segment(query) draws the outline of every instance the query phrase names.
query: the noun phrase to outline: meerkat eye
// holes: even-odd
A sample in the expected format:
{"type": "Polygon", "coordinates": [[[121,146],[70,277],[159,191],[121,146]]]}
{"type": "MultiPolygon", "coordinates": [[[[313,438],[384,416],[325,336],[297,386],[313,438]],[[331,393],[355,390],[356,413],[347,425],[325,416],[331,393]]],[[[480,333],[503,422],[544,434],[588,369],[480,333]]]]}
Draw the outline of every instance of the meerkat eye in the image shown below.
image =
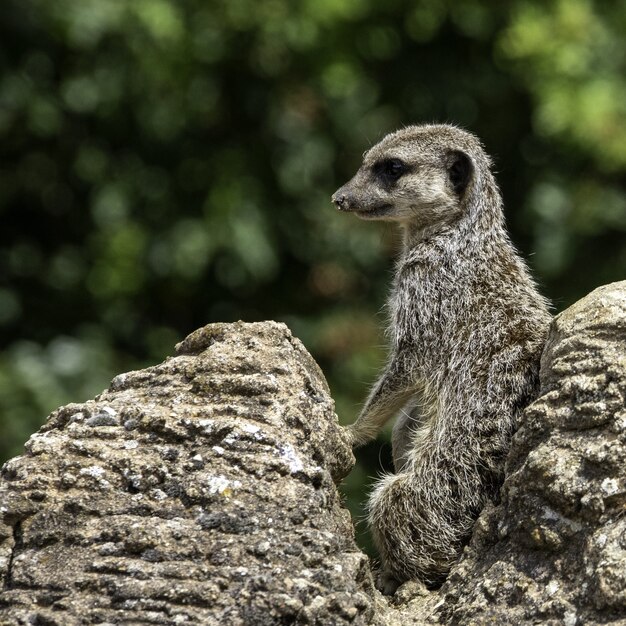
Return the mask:
{"type": "Polygon", "coordinates": [[[374,171],[378,176],[383,178],[387,181],[395,182],[404,174],[408,171],[409,167],[406,163],[399,159],[391,158],[393,159],[385,159],[378,162],[374,165],[374,171]]]}

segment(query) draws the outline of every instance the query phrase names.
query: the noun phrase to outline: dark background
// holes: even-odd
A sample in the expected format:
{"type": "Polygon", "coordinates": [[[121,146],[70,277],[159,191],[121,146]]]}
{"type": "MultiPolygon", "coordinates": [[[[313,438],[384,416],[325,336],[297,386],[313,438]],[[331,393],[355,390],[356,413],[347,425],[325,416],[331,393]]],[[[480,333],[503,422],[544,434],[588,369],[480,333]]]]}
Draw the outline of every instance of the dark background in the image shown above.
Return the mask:
{"type": "MultiPolygon", "coordinates": [[[[2,0],[0,16],[0,460],[20,453],[24,441],[56,406],[93,397],[117,373],[154,364],[172,352],[174,343],[202,324],[219,321],[275,319],[285,321],[324,368],[342,421],[352,421],[384,357],[383,306],[398,245],[395,228],[336,213],[329,195],[353,174],[364,150],[389,131],[406,124],[433,121],[458,123],[479,135],[494,158],[512,236],[557,312],[602,283],[623,279],[626,266],[626,131],[625,2],[514,0],[509,2],[416,0],[129,0],[2,0]]],[[[359,464],[344,486],[352,509],[358,512],[367,484],[389,460],[388,443],[361,450],[359,464]]]]}

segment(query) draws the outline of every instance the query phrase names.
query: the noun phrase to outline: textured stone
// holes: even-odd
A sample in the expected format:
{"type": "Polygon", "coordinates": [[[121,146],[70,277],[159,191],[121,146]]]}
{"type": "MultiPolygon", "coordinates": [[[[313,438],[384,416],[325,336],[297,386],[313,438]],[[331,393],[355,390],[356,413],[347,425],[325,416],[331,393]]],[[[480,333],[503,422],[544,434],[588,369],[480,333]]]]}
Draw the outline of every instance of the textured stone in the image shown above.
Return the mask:
{"type": "Polygon", "coordinates": [[[119,375],[96,400],[60,408],[26,444],[26,454],[4,464],[0,485],[0,624],[76,625],[81,624],[269,624],[482,625],[538,624],[574,626],[626,623],[626,285],[626,281],[600,288],[554,319],[542,361],[540,397],[526,409],[507,461],[507,476],[499,501],[483,510],[462,558],[440,590],[432,591],[410,581],[389,600],[375,591],[367,559],[354,544],[352,525],[334,486],[351,468],[354,459],[338,424],[324,378],[312,358],[282,323],[215,324],[196,331],[178,346],[176,356],[153,368],[119,375]]]}
{"type": "Polygon", "coordinates": [[[57,625],[121,623],[142,624],[283,624],[295,621],[314,624],[367,624],[372,614],[371,581],[366,557],[355,546],[349,514],[342,507],[334,484],[352,468],[353,456],[339,429],[326,383],[317,365],[284,325],[271,322],[254,324],[211,325],[192,334],[177,347],[177,354],[156,367],[115,377],[108,391],[86,404],[67,406],[53,413],[41,430],[27,441],[25,454],[4,464],[0,489],[0,535],[0,623],[57,625]]]}

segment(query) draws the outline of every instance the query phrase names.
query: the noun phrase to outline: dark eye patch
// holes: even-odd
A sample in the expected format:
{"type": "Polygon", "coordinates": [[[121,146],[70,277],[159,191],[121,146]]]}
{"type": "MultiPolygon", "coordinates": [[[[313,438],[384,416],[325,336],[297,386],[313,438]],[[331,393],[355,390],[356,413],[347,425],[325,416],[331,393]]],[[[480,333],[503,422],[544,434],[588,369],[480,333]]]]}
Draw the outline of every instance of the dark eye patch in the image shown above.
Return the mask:
{"type": "Polygon", "coordinates": [[[376,176],[388,184],[396,181],[410,169],[410,166],[400,159],[393,158],[377,161],[373,166],[373,171],[376,176]]]}

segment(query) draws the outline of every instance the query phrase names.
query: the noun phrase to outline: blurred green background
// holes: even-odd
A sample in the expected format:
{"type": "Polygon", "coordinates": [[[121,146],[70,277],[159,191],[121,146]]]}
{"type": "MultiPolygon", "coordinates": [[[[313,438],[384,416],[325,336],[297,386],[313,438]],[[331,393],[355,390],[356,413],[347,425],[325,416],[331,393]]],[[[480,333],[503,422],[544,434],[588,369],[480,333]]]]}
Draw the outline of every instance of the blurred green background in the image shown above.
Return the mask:
{"type": "MultiPolygon", "coordinates": [[[[602,283],[624,278],[626,263],[626,74],[625,61],[626,3],[582,0],[441,1],[432,0],[2,0],[0,18],[0,460],[20,453],[23,443],[55,406],[92,397],[117,373],[157,363],[190,331],[212,321],[283,319],[319,362],[329,381],[342,422],[352,421],[384,357],[383,306],[399,241],[393,228],[336,213],[329,195],[353,174],[365,149],[397,126],[426,121],[453,121],[479,134],[495,161],[513,239],[530,262],[545,294],[561,309],[602,283]]],[[[353,511],[364,498],[364,484],[390,462],[385,436],[359,453],[359,464],[345,485],[353,511]]]]}

